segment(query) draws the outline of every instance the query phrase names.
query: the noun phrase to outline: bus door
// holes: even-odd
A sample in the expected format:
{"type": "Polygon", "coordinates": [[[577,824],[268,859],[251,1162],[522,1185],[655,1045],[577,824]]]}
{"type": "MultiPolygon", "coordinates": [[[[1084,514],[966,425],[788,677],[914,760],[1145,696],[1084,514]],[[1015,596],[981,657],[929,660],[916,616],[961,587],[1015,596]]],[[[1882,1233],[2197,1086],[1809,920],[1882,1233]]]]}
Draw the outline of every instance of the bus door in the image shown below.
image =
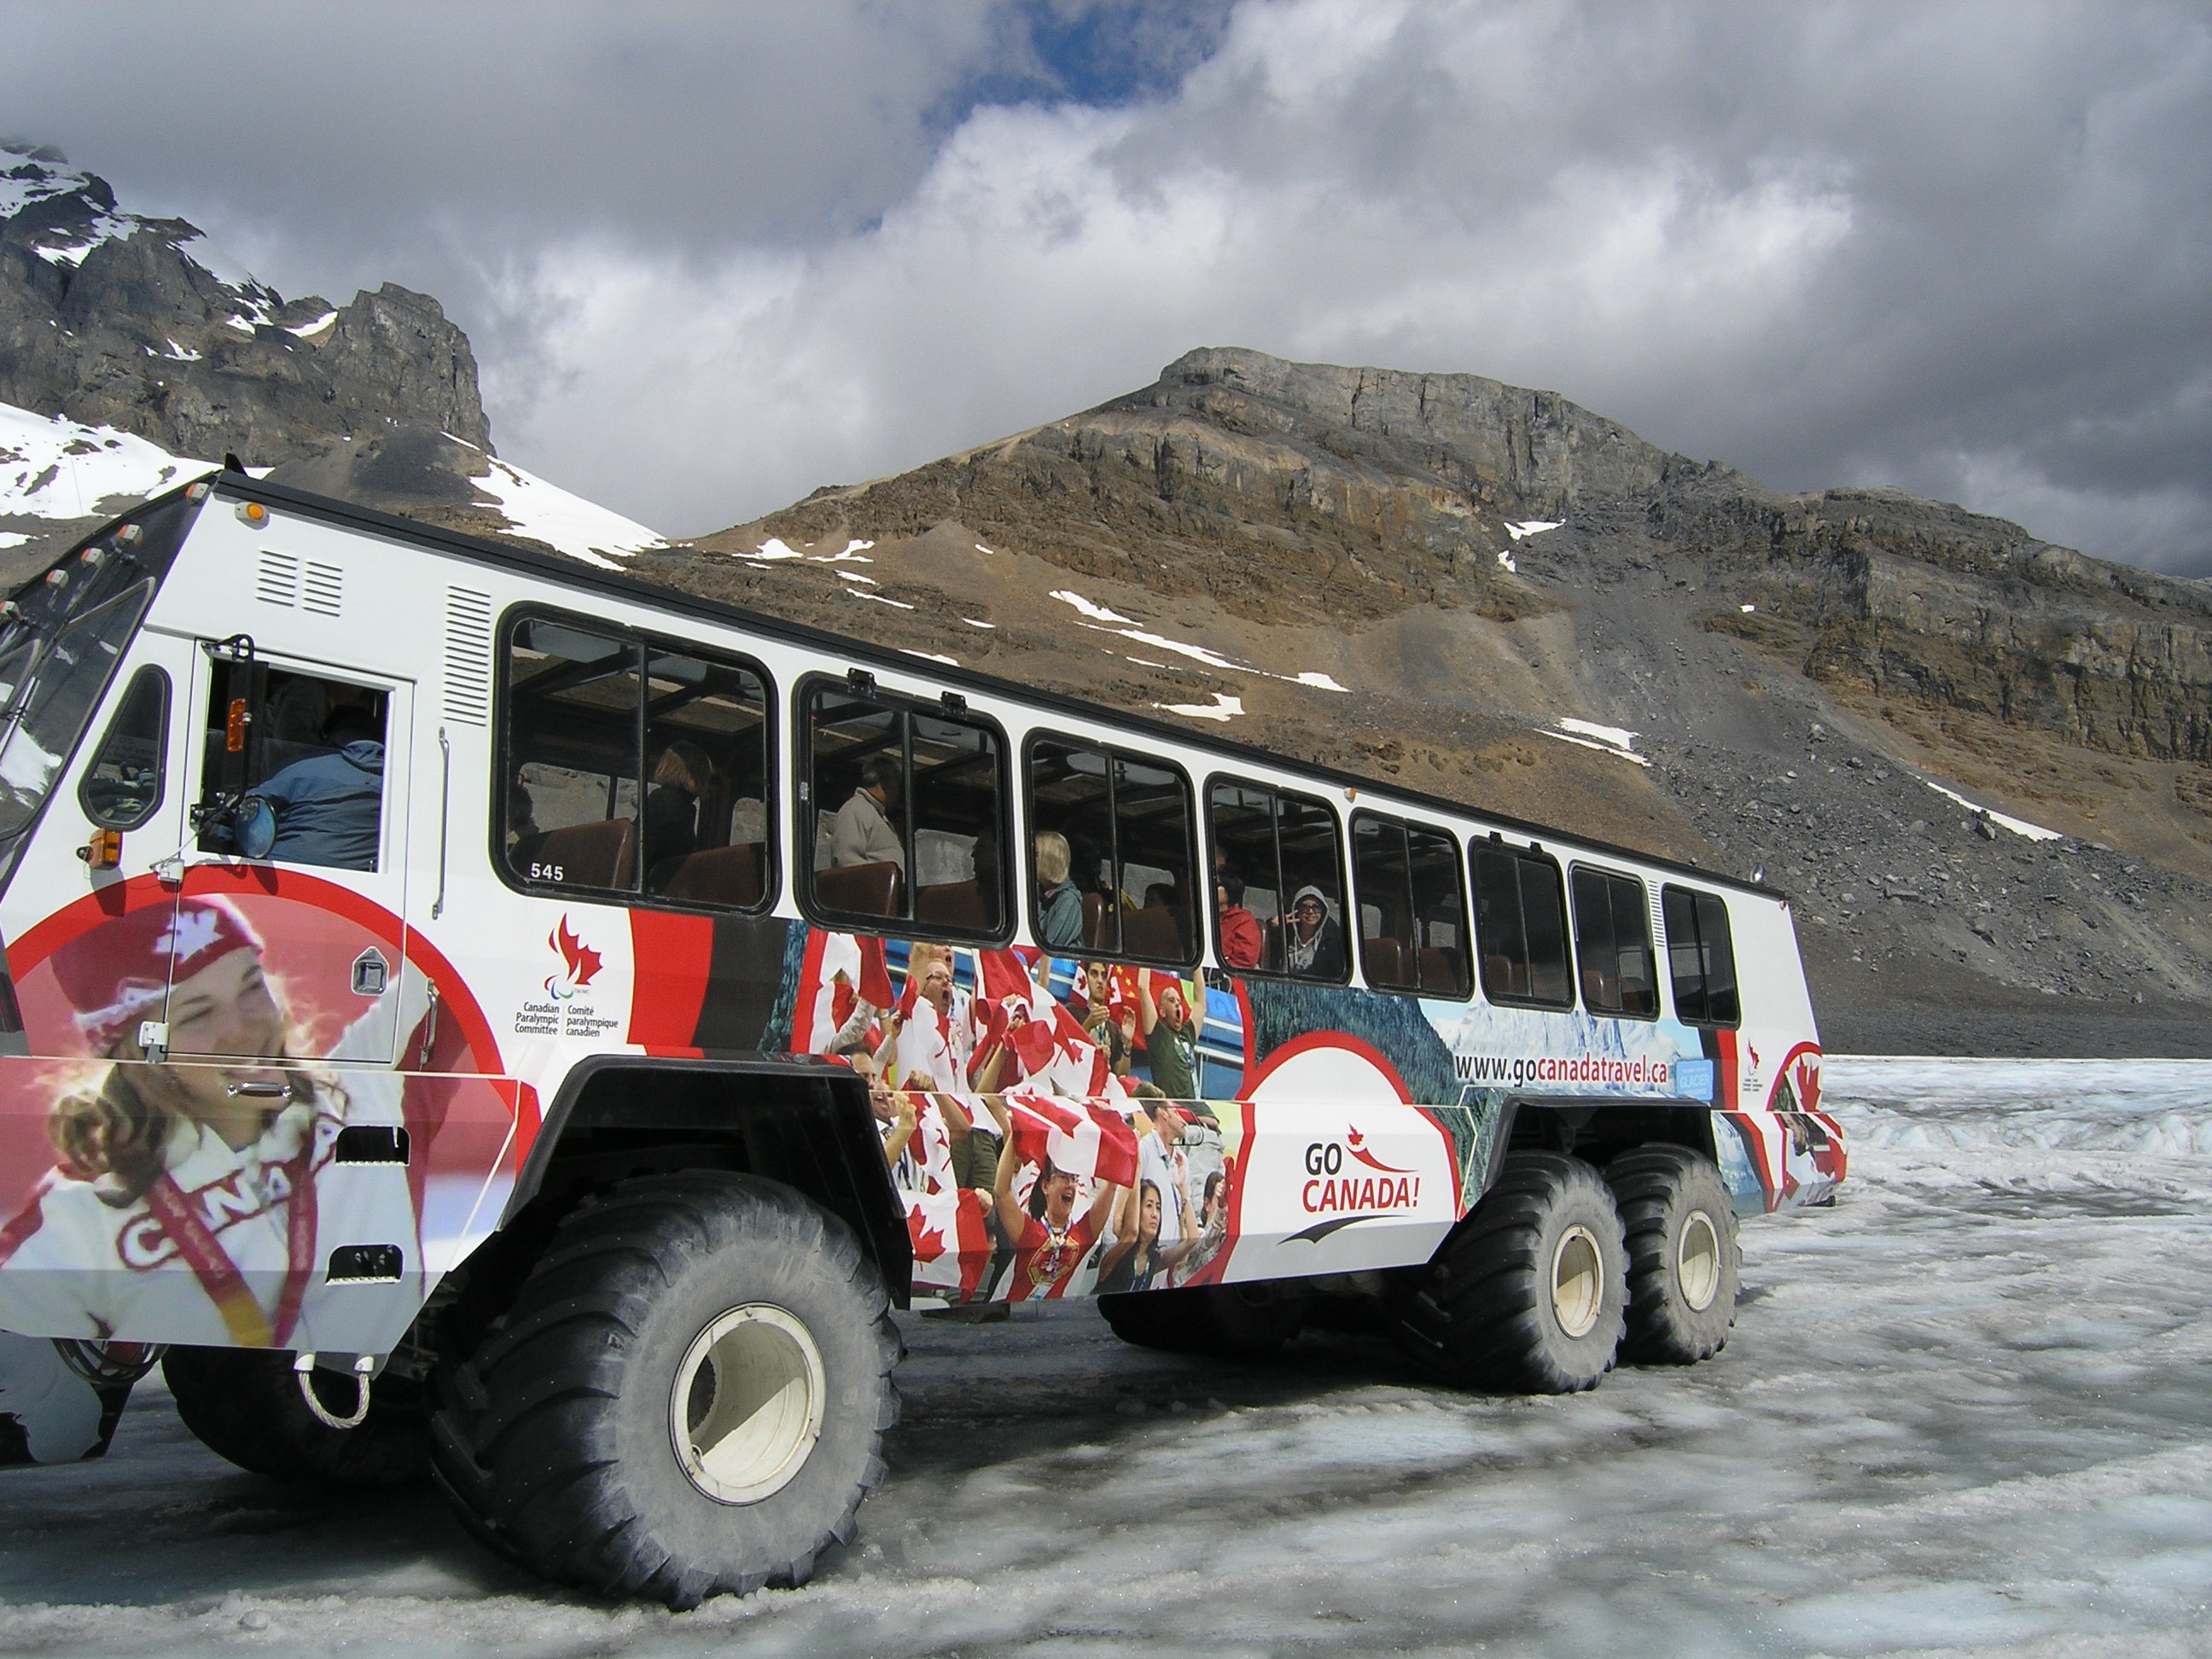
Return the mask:
{"type": "Polygon", "coordinates": [[[392,1066],[400,1044],[412,683],[395,677],[265,653],[241,635],[197,643],[184,713],[188,804],[178,864],[168,872],[177,884],[165,1049],[179,1061],[283,1055],[335,1066],[392,1066]],[[255,964],[238,946],[256,950],[269,998],[249,983],[255,964]]]}

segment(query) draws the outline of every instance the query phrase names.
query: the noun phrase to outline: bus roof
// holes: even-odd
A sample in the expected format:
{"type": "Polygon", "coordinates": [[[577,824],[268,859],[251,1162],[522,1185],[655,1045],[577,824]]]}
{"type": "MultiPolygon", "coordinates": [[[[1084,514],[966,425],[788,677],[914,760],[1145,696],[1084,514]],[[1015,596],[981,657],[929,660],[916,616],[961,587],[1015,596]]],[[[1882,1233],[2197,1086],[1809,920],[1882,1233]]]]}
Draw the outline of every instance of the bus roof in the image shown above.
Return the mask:
{"type": "MultiPolygon", "coordinates": [[[[204,477],[220,496],[240,501],[252,501],[432,547],[471,560],[527,572],[567,587],[615,593],[642,605],[749,629],[786,641],[828,649],[902,674],[925,672],[920,659],[889,647],[690,593],[620,571],[609,571],[574,560],[446,529],[225,470],[204,477]]],[[[1477,817],[1535,839],[1559,839],[1574,847],[1637,861],[1788,905],[1790,896],[1776,887],[1635,848],[1575,835],[1494,810],[1441,797],[1332,766],[1301,760],[1224,737],[1192,731],[1145,715],[933,660],[925,672],[957,689],[981,690],[1163,738],[1223,757],[1291,769],[1338,786],[1366,790],[1449,814],[1477,817]]]]}

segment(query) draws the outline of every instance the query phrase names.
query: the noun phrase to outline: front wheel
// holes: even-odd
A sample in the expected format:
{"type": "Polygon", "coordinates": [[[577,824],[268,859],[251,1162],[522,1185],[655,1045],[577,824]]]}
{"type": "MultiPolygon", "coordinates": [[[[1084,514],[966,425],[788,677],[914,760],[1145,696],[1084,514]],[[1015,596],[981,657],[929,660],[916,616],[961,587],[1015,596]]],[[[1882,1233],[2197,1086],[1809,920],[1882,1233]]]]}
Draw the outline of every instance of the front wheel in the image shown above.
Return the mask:
{"type": "Polygon", "coordinates": [[[684,1609],[708,1595],[805,1583],[823,1548],[850,1539],[857,1504],[882,1476],[879,1442],[899,1413],[891,1371],[901,1352],[881,1279],[844,1224],[785,1187],[746,1176],[696,1173],[633,1180],[568,1218],[482,1348],[449,1377],[433,1422],[433,1466],[467,1524],[490,1545],[550,1578],[602,1594],[639,1595],[684,1609]]]}
{"type": "Polygon", "coordinates": [[[1399,1314],[1400,1338],[1415,1358],[1454,1384],[1500,1392],[1565,1394],[1594,1388],[1611,1368],[1623,1333],[1627,1271],[1622,1227],[1612,1195],[1596,1170],[1582,1160],[1552,1153],[1521,1152],[1509,1156],[1498,1179],[1460,1231],[1449,1237],[1399,1314]]]}

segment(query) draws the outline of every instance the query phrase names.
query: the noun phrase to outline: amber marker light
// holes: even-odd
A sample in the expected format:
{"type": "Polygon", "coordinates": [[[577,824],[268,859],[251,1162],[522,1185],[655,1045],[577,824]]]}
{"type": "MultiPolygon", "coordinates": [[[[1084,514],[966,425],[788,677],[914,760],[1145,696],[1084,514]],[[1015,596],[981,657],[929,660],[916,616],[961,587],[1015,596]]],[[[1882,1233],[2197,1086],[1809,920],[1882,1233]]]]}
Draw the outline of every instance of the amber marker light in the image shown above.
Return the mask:
{"type": "Polygon", "coordinates": [[[258,501],[246,501],[240,504],[236,511],[240,520],[255,528],[265,527],[270,516],[267,507],[258,501]]]}
{"type": "Polygon", "coordinates": [[[89,841],[77,850],[79,857],[93,870],[112,869],[119,866],[122,844],[121,832],[112,830],[100,830],[95,831],[89,841]]]}

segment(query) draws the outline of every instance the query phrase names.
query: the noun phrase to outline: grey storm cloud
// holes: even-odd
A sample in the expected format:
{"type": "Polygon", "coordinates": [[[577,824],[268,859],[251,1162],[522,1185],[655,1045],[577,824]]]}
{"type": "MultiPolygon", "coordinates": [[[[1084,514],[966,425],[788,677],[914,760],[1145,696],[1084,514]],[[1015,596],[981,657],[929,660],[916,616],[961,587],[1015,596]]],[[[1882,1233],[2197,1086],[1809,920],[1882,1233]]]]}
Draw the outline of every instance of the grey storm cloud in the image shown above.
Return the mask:
{"type": "Polygon", "coordinates": [[[1886,482],[2018,519],[2044,538],[2180,574],[2212,574],[2212,22],[2196,7],[1819,7],[1243,3],[1206,8],[1057,0],[903,6],[6,7],[0,125],[65,149],[140,209],[187,216],[287,293],[398,281],[436,293],[477,342],[495,434],[509,458],[665,530],[696,532],[771,509],[816,486],[894,471],[1129,390],[1191,345],[1233,343],[1303,358],[1481,374],[1559,391],[1686,453],[1725,459],[1778,488],[1886,482]]]}

